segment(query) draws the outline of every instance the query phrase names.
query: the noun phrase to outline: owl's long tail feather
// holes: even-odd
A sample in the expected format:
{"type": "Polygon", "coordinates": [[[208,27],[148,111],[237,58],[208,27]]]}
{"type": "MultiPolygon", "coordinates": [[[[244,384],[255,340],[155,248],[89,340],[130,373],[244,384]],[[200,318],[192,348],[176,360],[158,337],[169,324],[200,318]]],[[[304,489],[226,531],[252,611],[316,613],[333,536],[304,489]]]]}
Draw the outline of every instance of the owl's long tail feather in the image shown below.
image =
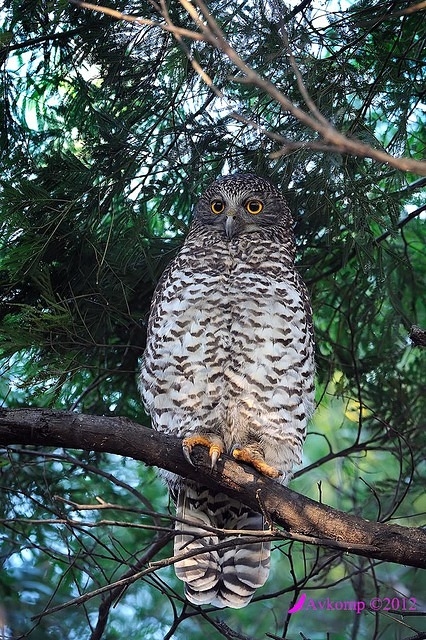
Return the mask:
{"type": "Polygon", "coordinates": [[[224,540],[233,540],[229,536],[224,537],[208,530],[205,526],[220,529],[245,530],[259,530],[260,535],[264,528],[262,516],[235,500],[222,493],[212,493],[210,489],[190,483],[183,483],[179,489],[177,500],[177,517],[184,522],[177,521],[174,554],[199,553],[175,563],[176,575],[185,582],[185,593],[188,600],[196,605],[209,604],[221,607],[241,608],[248,604],[257,588],[261,587],[268,578],[270,563],[270,544],[266,542],[249,542],[238,545],[238,535],[234,537],[235,545],[224,548],[212,548],[224,540]]]}

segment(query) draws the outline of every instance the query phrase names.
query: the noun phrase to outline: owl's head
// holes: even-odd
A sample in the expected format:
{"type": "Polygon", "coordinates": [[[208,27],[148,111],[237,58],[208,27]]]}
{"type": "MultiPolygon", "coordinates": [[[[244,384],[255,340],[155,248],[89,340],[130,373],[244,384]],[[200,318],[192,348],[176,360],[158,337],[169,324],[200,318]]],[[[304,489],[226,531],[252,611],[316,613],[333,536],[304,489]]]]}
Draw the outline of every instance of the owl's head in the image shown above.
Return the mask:
{"type": "Polygon", "coordinates": [[[200,199],[194,211],[194,220],[223,232],[228,239],[244,234],[251,233],[262,228],[277,227],[291,232],[292,222],[290,211],[284,198],[270,182],[253,174],[235,174],[219,178],[207,189],[200,199]]]}

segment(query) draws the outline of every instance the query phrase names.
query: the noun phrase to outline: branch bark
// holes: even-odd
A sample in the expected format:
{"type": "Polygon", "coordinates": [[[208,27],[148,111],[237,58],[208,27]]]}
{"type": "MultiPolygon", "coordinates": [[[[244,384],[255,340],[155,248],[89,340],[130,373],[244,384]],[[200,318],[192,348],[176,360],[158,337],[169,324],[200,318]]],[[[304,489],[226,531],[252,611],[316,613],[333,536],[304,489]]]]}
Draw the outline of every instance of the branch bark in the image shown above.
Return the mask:
{"type": "Polygon", "coordinates": [[[372,522],[316,502],[259,475],[254,469],[237,463],[228,456],[223,456],[214,470],[210,470],[207,452],[197,446],[194,456],[195,466],[191,466],[184,458],[179,439],[166,436],[124,418],[114,418],[39,409],[24,409],[14,410],[0,409],[0,445],[31,445],[49,447],[61,447],[111,453],[133,458],[195,480],[215,490],[221,490],[250,506],[265,513],[271,521],[283,527],[296,539],[340,549],[363,556],[422,568],[426,568],[426,533],[423,529],[372,522]]]}

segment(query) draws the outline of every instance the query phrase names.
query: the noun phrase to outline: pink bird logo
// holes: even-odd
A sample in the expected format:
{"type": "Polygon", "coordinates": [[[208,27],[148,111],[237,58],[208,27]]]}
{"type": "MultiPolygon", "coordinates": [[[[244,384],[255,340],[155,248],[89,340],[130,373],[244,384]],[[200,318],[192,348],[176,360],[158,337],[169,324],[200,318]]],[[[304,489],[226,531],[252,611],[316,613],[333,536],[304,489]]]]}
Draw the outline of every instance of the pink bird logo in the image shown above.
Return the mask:
{"type": "Polygon", "coordinates": [[[288,613],[294,613],[302,609],[306,598],[306,593],[303,593],[300,597],[298,601],[294,604],[292,608],[289,609],[288,613]]]}

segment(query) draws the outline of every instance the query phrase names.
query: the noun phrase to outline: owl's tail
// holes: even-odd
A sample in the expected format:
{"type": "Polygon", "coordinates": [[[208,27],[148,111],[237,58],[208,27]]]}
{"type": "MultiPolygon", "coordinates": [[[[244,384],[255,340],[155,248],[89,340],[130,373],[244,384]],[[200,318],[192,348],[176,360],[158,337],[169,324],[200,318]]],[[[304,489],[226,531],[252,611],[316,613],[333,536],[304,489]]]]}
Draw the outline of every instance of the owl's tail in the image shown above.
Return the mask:
{"type": "Polygon", "coordinates": [[[185,584],[185,593],[188,600],[195,605],[210,604],[221,607],[241,608],[248,604],[257,588],[261,587],[268,578],[270,563],[270,544],[266,542],[250,542],[238,544],[238,533],[235,537],[217,535],[208,528],[240,530],[259,530],[260,535],[264,528],[262,516],[222,493],[212,493],[209,489],[194,484],[186,483],[180,487],[177,499],[177,517],[185,522],[176,522],[177,532],[174,549],[175,555],[196,552],[196,554],[174,563],[176,574],[185,584]],[[212,548],[234,539],[235,544],[221,548],[212,548]]]}

